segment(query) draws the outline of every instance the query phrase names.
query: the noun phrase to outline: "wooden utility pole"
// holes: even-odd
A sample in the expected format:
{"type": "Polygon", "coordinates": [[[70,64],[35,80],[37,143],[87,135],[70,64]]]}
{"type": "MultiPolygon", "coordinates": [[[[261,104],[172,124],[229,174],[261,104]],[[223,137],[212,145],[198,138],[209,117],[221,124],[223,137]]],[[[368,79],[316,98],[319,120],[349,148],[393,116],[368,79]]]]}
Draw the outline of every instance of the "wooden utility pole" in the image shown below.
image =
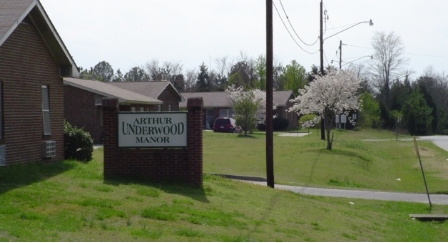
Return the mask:
{"type": "MultiPolygon", "coordinates": [[[[320,71],[321,75],[324,75],[323,52],[323,41],[324,43],[323,34],[323,4],[322,0],[321,0],[320,5],[320,71]]],[[[321,119],[321,139],[324,140],[325,140],[325,121],[322,117],[321,119]]]]}
{"type": "Polygon", "coordinates": [[[267,184],[269,187],[274,188],[274,178],[273,155],[273,19],[272,15],[273,11],[272,4],[273,6],[272,0],[266,0],[266,162],[267,184]]]}

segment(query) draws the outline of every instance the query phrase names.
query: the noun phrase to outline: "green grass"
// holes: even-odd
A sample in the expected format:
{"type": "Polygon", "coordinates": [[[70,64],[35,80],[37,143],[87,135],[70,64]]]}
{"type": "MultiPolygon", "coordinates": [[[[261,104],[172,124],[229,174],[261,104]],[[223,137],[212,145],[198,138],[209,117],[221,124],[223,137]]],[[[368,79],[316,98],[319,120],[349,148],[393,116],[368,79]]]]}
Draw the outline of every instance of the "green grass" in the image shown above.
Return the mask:
{"type": "MultiPolygon", "coordinates": [[[[205,174],[203,188],[193,188],[180,185],[151,183],[132,181],[104,181],[102,174],[103,166],[102,150],[95,150],[93,160],[88,163],[69,161],[51,164],[34,164],[0,167],[0,241],[445,241],[448,237],[448,223],[425,223],[409,219],[410,213],[427,213],[429,208],[426,204],[308,196],[230,180],[205,174]]],[[[335,187],[369,187],[368,181],[377,179],[378,184],[384,184],[381,180],[387,176],[379,173],[390,173],[390,169],[379,170],[378,161],[400,161],[399,155],[386,159],[394,149],[389,147],[398,143],[405,151],[409,145],[405,142],[391,143],[382,150],[374,152],[381,144],[358,143],[353,139],[341,139],[348,134],[350,138],[370,135],[341,133],[335,136],[335,150],[331,152],[324,151],[317,136],[302,140],[298,138],[275,138],[275,151],[282,149],[286,151],[288,147],[296,147],[295,153],[302,151],[301,157],[291,153],[284,155],[287,159],[282,162],[276,153],[276,181],[286,180],[282,177],[292,177],[301,173],[309,176],[302,183],[335,187]],[[324,166],[326,155],[352,162],[333,161],[333,163],[346,163],[345,168],[352,172],[368,171],[373,172],[372,179],[358,179],[370,177],[367,172],[364,177],[352,176],[335,166],[339,173],[327,171],[328,178],[322,182],[324,166]],[[303,162],[301,158],[320,155],[310,163],[303,162]],[[281,171],[280,164],[294,166],[281,171]],[[290,163],[289,155],[297,159],[290,163]],[[310,183],[310,170],[314,176],[310,183]]],[[[216,153],[215,159],[221,160],[223,168],[234,169],[234,174],[246,174],[244,168],[255,168],[248,164],[258,152],[254,151],[234,157],[236,161],[227,162],[221,157],[229,155],[210,148],[210,142],[220,136],[221,145],[242,152],[241,146],[251,150],[254,142],[264,144],[264,134],[256,134],[251,138],[240,138],[233,134],[211,134],[204,134],[204,167],[210,171],[210,153],[216,153]]],[[[426,158],[438,158],[440,151],[431,144],[422,145],[426,158]]],[[[448,213],[448,206],[434,205],[432,213],[448,213]]],[[[432,184],[437,177],[441,182],[446,181],[437,172],[428,172],[432,184]]],[[[415,167],[417,177],[422,178],[414,161],[410,167],[415,167]]],[[[408,172],[412,177],[412,169],[401,169],[408,172]]],[[[402,176],[402,182],[407,182],[406,176],[402,176]]],[[[264,158],[261,154],[260,162],[264,164],[264,158]]],[[[378,189],[378,185],[373,185],[370,189],[378,189]]],[[[259,175],[264,175],[263,165],[259,175]]],[[[409,155],[409,160],[416,159],[409,155]]]]}
{"type": "MultiPolygon", "coordinates": [[[[419,164],[415,151],[413,141],[395,141],[395,134],[382,131],[335,131],[333,149],[330,151],[326,150],[326,141],[320,140],[318,132],[312,128],[310,136],[300,137],[281,137],[274,133],[274,177],[276,183],[292,185],[327,187],[343,187],[374,190],[426,193],[419,164]],[[387,141],[375,142],[361,141],[364,139],[391,139],[387,141]]],[[[242,137],[238,135],[208,132],[204,132],[204,172],[212,174],[231,174],[266,177],[265,137],[264,133],[255,132],[251,137],[242,137]]],[[[447,192],[446,183],[448,179],[448,153],[427,141],[418,141],[420,152],[430,192],[435,193],[447,192]]]]}

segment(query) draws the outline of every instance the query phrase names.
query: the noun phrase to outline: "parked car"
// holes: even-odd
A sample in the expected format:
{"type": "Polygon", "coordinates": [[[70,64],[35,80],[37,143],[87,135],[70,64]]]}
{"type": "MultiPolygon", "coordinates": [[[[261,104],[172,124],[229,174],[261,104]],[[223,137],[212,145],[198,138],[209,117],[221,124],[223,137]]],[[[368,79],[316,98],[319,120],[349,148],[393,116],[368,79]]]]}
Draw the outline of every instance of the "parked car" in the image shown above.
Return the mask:
{"type": "MultiPolygon", "coordinates": [[[[216,119],[213,126],[213,131],[216,132],[229,132],[234,133],[238,127],[236,125],[235,119],[226,117],[220,117],[216,119]]],[[[240,130],[239,128],[238,130],[240,130]]]]}

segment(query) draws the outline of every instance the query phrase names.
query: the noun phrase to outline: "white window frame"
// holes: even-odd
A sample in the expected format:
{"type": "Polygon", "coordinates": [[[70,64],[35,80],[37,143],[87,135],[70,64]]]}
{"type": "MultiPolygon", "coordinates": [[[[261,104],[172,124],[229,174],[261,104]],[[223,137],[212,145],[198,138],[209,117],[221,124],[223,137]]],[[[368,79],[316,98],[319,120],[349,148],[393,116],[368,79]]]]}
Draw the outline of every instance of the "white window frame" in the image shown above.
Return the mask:
{"type": "Polygon", "coordinates": [[[171,111],[171,105],[168,105],[168,111],[171,111]]]}
{"type": "Polygon", "coordinates": [[[46,135],[51,135],[51,125],[50,106],[49,88],[47,85],[43,85],[41,86],[42,96],[42,107],[43,127],[43,134],[46,135]]]}
{"type": "Polygon", "coordinates": [[[95,96],[95,106],[102,106],[102,96],[101,96],[97,94],[95,96]]]}

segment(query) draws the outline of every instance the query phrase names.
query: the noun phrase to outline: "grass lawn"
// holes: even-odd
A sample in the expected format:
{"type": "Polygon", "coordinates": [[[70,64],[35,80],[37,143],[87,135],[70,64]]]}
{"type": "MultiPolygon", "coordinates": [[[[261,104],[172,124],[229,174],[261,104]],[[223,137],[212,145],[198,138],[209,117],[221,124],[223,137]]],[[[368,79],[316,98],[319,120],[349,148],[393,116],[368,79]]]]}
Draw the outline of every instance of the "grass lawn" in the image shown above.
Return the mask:
{"type": "MultiPolygon", "coordinates": [[[[0,167],[0,241],[446,241],[448,237],[448,223],[420,222],[409,218],[410,213],[428,213],[428,204],[322,197],[301,195],[208,175],[204,175],[204,184],[202,188],[192,188],[180,185],[149,183],[133,181],[104,181],[102,176],[103,164],[103,150],[94,150],[94,159],[87,163],[68,161],[51,164],[34,164],[0,167]]],[[[423,188],[417,161],[408,142],[365,143],[355,139],[367,136],[388,137],[387,133],[356,133],[336,133],[334,151],[326,152],[324,144],[317,137],[299,138],[275,137],[276,182],[336,187],[366,187],[370,189],[379,189],[419,191],[424,190],[401,185],[406,183],[413,183],[415,187],[423,188]],[[396,148],[401,148],[397,156],[391,156],[396,148]],[[382,180],[392,177],[390,185],[382,180]],[[401,184],[394,177],[401,177],[401,184]],[[325,165],[331,168],[324,171],[325,165]],[[409,153],[406,158],[399,157],[409,153]],[[290,166],[284,170],[281,166],[290,166]],[[387,168],[379,169],[388,164],[387,168]]],[[[204,137],[204,171],[210,173],[227,172],[264,176],[264,135],[258,134],[251,138],[241,138],[233,134],[222,134],[206,133],[204,137]],[[224,149],[218,149],[213,141],[218,142],[224,149]],[[216,171],[219,166],[213,163],[221,163],[222,171],[216,171]]],[[[420,146],[425,153],[424,161],[433,161],[428,166],[429,188],[444,188],[439,183],[446,182],[442,172],[437,172],[437,160],[447,154],[428,143],[421,142],[420,146]]],[[[448,206],[434,205],[432,213],[448,213],[448,206]]]]}
{"type": "MultiPolygon", "coordinates": [[[[372,190],[426,193],[418,159],[415,152],[413,141],[395,141],[395,134],[382,131],[335,131],[333,149],[330,151],[326,150],[326,141],[320,140],[320,133],[314,129],[309,136],[301,137],[281,137],[274,133],[274,174],[275,182],[280,184],[323,187],[341,187],[372,190]],[[387,141],[373,142],[362,141],[362,139],[391,139],[387,141]]],[[[255,132],[251,137],[244,137],[232,134],[204,132],[204,172],[212,174],[231,174],[266,177],[265,160],[265,133],[255,132]]],[[[418,145],[430,193],[448,193],[448,152],[439,148],[428,141],[419,141],[418,145]]]]}

